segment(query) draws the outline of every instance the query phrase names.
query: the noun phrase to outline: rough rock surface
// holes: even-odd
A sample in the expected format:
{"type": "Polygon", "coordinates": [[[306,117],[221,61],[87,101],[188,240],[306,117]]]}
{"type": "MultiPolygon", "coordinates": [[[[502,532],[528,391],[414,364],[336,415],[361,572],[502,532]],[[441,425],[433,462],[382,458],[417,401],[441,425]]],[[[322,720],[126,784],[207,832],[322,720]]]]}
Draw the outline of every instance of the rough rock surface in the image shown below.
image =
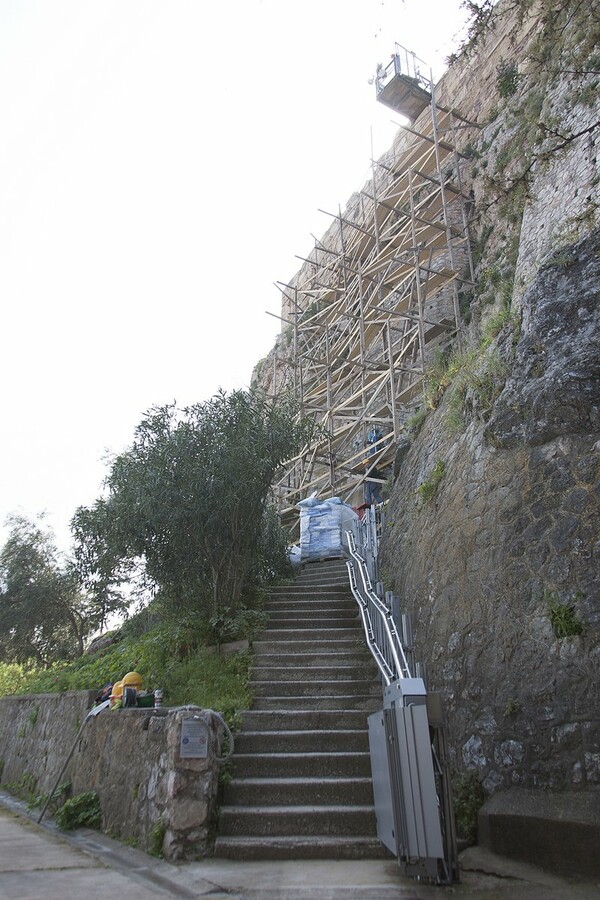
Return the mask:
{"type": "Polygon", "coordinates": [[[600,232],[596,231],[575,245],[555,251],[540,269],[536,280],[522,300],[523,335],[517,347],[513,373],[496,405],[485,438],[496,447],[539,446],[566,435],[600,435],[600,349],[599,345],[600,273],[600,232]]]}
{"type": "Polygon", "coordinates": [[[600,789],[600,596],[600,434],[599,430],[600,236],[597,231],[578,244],[562,250],[547,261],[524,296],[521,333],[504,335],[498,346],[512,370],[486,424],[474,419],[458,437],[445,428],[446,403],[428,416],[419,435],[401,463],[390,506],[382,559],[385,584],[401,597],[404,609],[412,614],[418,655],[427,665],[429,687],[442,690],[447,698],[451,749],[456,770],[476,769],[488,792],[514,785],[560,789],[600,789]],[[437,459],[445,462],[444,472],[430,500],[422,500],[416,489],[429,479],[437,459]],[[557,637],[552,606],[572,633],[557,637]]]}

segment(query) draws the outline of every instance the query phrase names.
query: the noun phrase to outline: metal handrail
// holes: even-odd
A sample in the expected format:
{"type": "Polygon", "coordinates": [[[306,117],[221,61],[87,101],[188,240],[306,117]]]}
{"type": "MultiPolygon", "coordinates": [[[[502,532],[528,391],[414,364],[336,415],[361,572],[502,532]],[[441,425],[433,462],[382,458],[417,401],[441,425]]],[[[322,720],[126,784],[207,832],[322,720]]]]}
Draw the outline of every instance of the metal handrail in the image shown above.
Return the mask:
{"type": "Polygon", "coordinates": [[[409,665],[391,613],[373,590],[365,561],[356,550],[354,535],[349,530],[346,534],[348,549],[351,559],[346,561],[352,594],[359,606],[368,647],[378,666],[386,686],[399,678],[411,677],[409,665]],[[358,571],[360,582],[356,577],[358,571]]]}

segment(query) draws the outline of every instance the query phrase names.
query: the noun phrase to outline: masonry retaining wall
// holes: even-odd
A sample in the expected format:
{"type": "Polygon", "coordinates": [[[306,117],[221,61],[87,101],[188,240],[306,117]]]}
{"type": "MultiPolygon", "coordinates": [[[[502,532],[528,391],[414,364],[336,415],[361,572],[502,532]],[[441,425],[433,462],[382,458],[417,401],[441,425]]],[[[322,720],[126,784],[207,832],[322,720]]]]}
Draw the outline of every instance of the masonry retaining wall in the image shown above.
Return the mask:
{"type": "MultiPolygon", "coordinates": [[[[214,712],[192,707],[171,709],[135,709],[107,710],[88,720],[78,740],[73,756],[61,781],[70,783],[73,794],[95,790],[100,798],[103,830],[114,836],[131,842],[142,849],[160,849],[169,860],[196,858],[207,853],[210,829],[216,808],[221,750],[225,727],[214,712]],[[196,716],[208,728],[208,754],[206,758],[181,758],[180,751],[182,719],[196,716]]],[[[58,694],[0,698],[0,787],[21,786],[31,791],[43,793],[52,789],[94,698],[90,692],[67,692],[58,694]]]]}

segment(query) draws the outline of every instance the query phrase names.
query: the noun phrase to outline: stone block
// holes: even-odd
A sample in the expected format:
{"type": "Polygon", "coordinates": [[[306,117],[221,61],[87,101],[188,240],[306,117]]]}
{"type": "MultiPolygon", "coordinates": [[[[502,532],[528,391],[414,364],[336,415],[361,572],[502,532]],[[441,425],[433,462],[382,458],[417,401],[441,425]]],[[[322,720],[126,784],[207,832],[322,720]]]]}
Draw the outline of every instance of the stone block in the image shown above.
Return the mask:
{"type": "Polygon", "coordinates": [[[478,819],[479,844],[498,854],[525,861],[560,875],[597,878],[600,874],[600,792],[550,792],[520,788],[496,792],[481,808],[478,819]]]}
{"type": "Polygon", "coordinates": [[[175,832],[185,831],[191,828],[198,828],[206,823],[208,814],[208,808],[206,802],[197,800],[185,799],[172,806],[169,810],[169,819],[170,829],[175,832]]]}

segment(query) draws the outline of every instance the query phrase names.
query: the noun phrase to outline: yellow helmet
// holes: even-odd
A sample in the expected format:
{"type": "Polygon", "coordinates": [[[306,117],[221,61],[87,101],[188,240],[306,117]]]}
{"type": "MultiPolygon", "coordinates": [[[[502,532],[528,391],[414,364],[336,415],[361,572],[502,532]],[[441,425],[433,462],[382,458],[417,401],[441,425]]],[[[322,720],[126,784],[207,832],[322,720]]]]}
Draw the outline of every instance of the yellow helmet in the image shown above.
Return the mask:
{"type": "Polygon", "coordinates": [[[142,688],[143,680],[141,675],[134,671],[128,673],[123,677],[122,682],[123,688],[130,687],[134,688],[139,692],[142,688]]]}
{"type": "Polygon", "coordinates": [[[114,683],[111,694],[112,697],[122,697],[123,691],[123,681],[118,681],[114,683]]]}

